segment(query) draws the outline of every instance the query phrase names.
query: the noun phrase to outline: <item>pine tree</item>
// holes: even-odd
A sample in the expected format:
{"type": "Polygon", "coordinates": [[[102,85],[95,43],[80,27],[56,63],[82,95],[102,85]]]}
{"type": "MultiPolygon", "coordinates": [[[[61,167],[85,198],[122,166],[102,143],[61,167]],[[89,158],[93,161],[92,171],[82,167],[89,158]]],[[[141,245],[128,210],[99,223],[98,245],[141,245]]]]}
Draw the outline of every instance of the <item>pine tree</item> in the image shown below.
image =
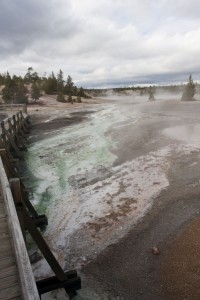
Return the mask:
{"type": "Polygon", "coordinates": [[[79,96],[77,96],[76,101],[77,103],[81,103],[82,101],[81,102],[81,97],[79,96]]]}
{"type": "Polygon", "coordinates": [[[65,98],[62,92],[58,93],[58,94],[56,98],[56,101],[61,102],[66,102],[65,99],[65,98]]]}
{"type": "Polygon", "coordinates": [[[8,71],[5,80],[5,86],[2,91],[2,98],[4,101],[4,102],[9,104],[14,103],[27,103],[28,101],[27,93],[27,89],[24,85],[23,79],[21,77],[17,77],[15,74],[11,79],[10,73],[9,75],[8,71]]]}
{"type": "Polygon", "coordinates": [[[32,84],[31,91],[31,97],[36,103],[36,99],[37,101],[40,97],[41,96],[40,89],[39,85],[34,81],[32,84]]]}
{"type": "Polygon", "coordinates": [[[153,87],[151,86],[150,86],[148,91],[149,97],[149,101],[154,101],[155,99],[154,95],[155,91],[153,87]]]}
{"type": "Polygon", "coordinates": [[[53,72],[52,72],[51,76],[48,77],[45,81],[43,85],[43,90],[44,88],[45,93],[50,95],[55,93],[56,91],[57,93],[57,80],[53,72]]]}
{"type": "Polygon", "coordinates": [[[77,93],[78,96],[82,97],[86,97],[84,90],[82,87],[80,87],[77,93]]]}
{"type": "Polygon", "coordinates": [[[2,99],[3,99],[5,103],[13,103],[15,102],[15,98],[17,87],[17,83],[14,75],[12,79],[10,75],[7,71],[7,73],[5,79],[5,86],[2,90],[2,99]]]}
{"type": "Polygon", "coordinates": [[[15,103],[19,104],[26,103],[28,102],[28,98],[27,94],[28,90],[27,89],[24,85],[23,80],[19,80],[17,83],[17,86],[15,96],[15,103]]]}
{"type": "Polygon", "coordinates": [[[181,99],[183,101],[191,101],[195,99],[193,98],[196,92],[195,84],[194,83],[192,77],[192,75],[190,74],[187,85],[186,86],[181,99]]]}
{"type": "Polygon", "coordinates": [[[63,92],[64,86],[63,74],[62,70],[60,70],[57,76],[57,91],[59,92],[63,92]]]}
{"type": "Polygon", "coordinates": [[[25,76],[24,77],[25,82],[29,84],[30,83],[35,82],[33,81],[38,81],[39,79],[38,73],[34,71],[32,67],[29,67],[25,76]]]}
{"type": "Polygon", "coordinates": [[[67,99],[67,102],[71,103],[72,105],[73,103],[73,99],[71,95],[69,95],[67,99]]]}
{"type": "Polygon", "coordinates": [[[64,90],[67,95],[72,95],[73,93],[73,88],[74,84],[72,80],[72,77],[69,75],[68,74],[67,81],[65,87],[65,89],[64,90]]]}

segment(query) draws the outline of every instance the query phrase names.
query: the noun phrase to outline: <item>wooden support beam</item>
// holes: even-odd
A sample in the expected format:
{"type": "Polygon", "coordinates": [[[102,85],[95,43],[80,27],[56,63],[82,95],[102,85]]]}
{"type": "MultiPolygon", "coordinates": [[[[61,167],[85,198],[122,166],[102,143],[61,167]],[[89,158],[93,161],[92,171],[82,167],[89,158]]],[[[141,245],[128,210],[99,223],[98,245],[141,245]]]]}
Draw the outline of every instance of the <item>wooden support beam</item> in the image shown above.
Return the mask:
{"type": "Polygon", "coordinates": [[[10,186],[12,193],[16,208],[20,224],[23,236],[25,241],[26,241],[25,224],[24,216],[25,214],[25,209],[24,204],[22,198],[20,183],[20,182],[18,178],[14,178],[9,180],[10,186]]]}
{"type": "Polygon", "coordinates": [[[46,216],[47,215],[41,214],[43,215],[39,215],[32,204],[28,197],[28,192],[27,192],[25,187],[23,183],[20,179],[18,179],[20,183],[20,187],[23,204],[24,206],[27,210],[37,227],[41,228],[39,229],[44,229],[48,224],[48,220],[46,216]]]}
{"type": "Polygon", "coordinates": [[[46,242],[37,228],[34,222],[27,213],[26,211],[24,216],[25,222],[27,229],[30,234],[41,252],[45,258],[55,274],[60,281],[65,281],[67,278],[64,272],[53,254],[50,249],[46,242]]]}
{"type": "Polygon", "coordinates": [[[25,126],[24,127],[24,122],[23,121],[20,113],[18,113],[16,114],[17,118],[17,119],[19,123],[19,125],[24,134],[27,134],[29,132],[25,126]]]}
{"type": "Polygon", "coordinates": [[[16,167],[12,165],[12,164],[9,157],[8,153],[6,149],[0,149],[0,155],[2,159],[4,167],[4,168],[6,172],[7,177],[10,179],[14,177],[17,177],[18,175],[18,171],[16,167]]]}
{"type": "Polygon", "coordinates": [[[33,218],[35,225],[39,228],[41,229],[39,230],[44,230],[48,224],[48,220],[46,216],[47,215],[38,215],[38,216],[37,218],[33,218]]]}
{"type": "MultiPolygon", "coordinates": [[[[46,226],[48,225],[48,220],[46,216],[44,215],[39,215],[30,201],[28,197],[28,193],[26,192],[24,184],[19,179],[20,184],[20,188],[23,202],[26,208],[27,208],[37,227],[39,227],[42,229],[46,226]]],[[[0,155],[2,159],[5,171],[8,178],[10,179],[15,177],[15,179],[18,175],[17,169],[12,166],[6,151],[5,149],[0,149],[0,155]]]]}
{"type": "Polygon", "coordinates": [[[80,277],[77,276],[77,272],[75,271],[71,271],[69,272],[65,272],[66,276],[68,279],[67,280],[62,282],[58,280],[56,276],[55,276],[38,281],[36,283],[38,290],[39,294],[41,295],[45,293],[49,292],[56,289],[63,288],[67,289],[67,293],[71,295],[71,298],[76,295],[76,290],[82,289],[81,288],[81,281],[80,277]],[[73,294],[70,292],[73,291],[73,294]]]}
{"type": "Polygon", "coordinates": [[[7,139],[7,143],[9,143],[13,148],[16,153],[17,156],[21,158],[22,156],[22,154],[16,144],[14,140],[12,135],[5,129],[4,121],[3,120],[0,124],[1,124],[2,133],[5,137],[7,139]]]}
{"type": "Polygon", "coordinates": [[[19,115],[18,112],[15,116],[16,124],[18,135],[20,135],[23,139],[27,140],[27,139],[23,130],[22,131],[21,123],[19,117],[19,115]]]}
{"type": "Polygon", "coordinates": [[[23,144],[23,139],[21,138],[20,137],[18,134],[16,126],[16,120],[15,122],[14,118],[12,118],[13,121],[13,125],[10,119],[8,119],[9,129],[10,135],[11,133],[13,137],[15,142],[16,142],[17,145],[20,150],[24,150],[27,151],[27,149],[24,143],[23,144]]]}
{"type": "Polygon", "coordinates": [[[64,272],[45,241],[41,234],[38,230],[34,222],[27,213],[26,211],[25,214],[25,224],[27,228],[28,231],[32,237],[41,252],[47,261],[56,276],[56,280],[50,289],[47,285],[43,286],[44,289],[41,288],[40,292],[43,293],[48,291],[46,290],[49,290],[56,289],[60,287],[64,287],[67,293],[69,294],[70,298],[71,298],[76,295],[76,289],[82,288],[81,287],[81,281],[79,277],[74,278],[70,279],[68,278],[68,274],[64,272]]]}
{"type": "Polygon", "coordinates": [[[26,118],[25,119],[22,112],[20,109],[20,113],[19,111],[22,121],[22,122],[27,130],[29,130],[31,127],[29,120],[28,122],[28,117],[26,118]]]}

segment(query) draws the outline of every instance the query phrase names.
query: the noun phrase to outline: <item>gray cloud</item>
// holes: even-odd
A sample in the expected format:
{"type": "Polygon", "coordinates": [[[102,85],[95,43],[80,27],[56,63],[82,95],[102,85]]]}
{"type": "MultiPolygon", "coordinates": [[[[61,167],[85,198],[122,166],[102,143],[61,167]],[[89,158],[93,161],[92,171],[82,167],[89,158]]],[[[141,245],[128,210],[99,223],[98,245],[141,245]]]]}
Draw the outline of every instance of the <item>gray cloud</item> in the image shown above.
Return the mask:
{"type": "MultiPolygon", "coordinates": [[[[40,43],[45,45],[45,42],[52,39],[53,43],[60,39],[64,38],[66,39],[73,35],[77,31],[78,27],[75,20],[71,14],[70,16],[70,2],[67,11],[62,11],[64,2],[60,1],[60,8],[59,5],[59,1],[35,0],[1,0],[0,19],[0,55],[21,54],[25,49],[33,47],[32,45],[40,43]]],[[[64,10],[66,7],[64,4],[64,10]]]]}
{"type": "Polygon", "coordinates": [[[57,71],[61,68],[66,76],[70,74],[79,85],[90,86],[99,86],[129,84],[148,82],[160,82],[177,80],[181,82],[186,74],[193,73],[197,80],[200,68],[199,54],[200,50],[200,21],[198,17],[198,0],[185,1],[181,0],[174,1],[138,0],[101,0],[97,1],[85,0],[2,0],[0,14],[0,58],[1,72],[9,71],[24,75],[28,67],[32,65],[42,76],[45,72],[49,73],[53,70],[57,71]]]}

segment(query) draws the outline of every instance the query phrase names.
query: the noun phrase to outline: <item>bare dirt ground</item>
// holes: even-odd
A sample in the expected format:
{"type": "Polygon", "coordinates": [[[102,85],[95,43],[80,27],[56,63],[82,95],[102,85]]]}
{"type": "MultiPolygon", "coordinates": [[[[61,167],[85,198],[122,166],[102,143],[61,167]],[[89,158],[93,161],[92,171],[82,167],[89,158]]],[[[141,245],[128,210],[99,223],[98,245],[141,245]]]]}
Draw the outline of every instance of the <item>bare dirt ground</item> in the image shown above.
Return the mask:
{"type": "Polygon", "coordinates": [[[80,123],[86,119],[87,115],[87,109],[92,107],[94,105],[102,102],[95,99],[82,99],[82,103],[73,103],[75,104],[67,103],[61,103],[56,101],[56,96],[42,96],[36,103],[32,103],[28,105],[28,114],[31,115],[31,118],[33,125],[31,136],[29,140],[30,143],[38,141],[49,137],[56,133],[55,131],[71,125],[80,123]],[[68,118],[66,118],[66,114],[68,114],[68,118]]]}
{"type": "MultiPolygon", "coordinates": [[[[192,300],[200,299],[200,211],[200,170],[199,166],[200,152],[197,146],[193,151],[180,153],[175,151],[169,156],[170,166],[167,175],[170,185],[155,198],[153,207],[145,216],[126,236],[116,243],[111,245],[99,254],[96,259],[82,266],[83,286],[96,290],[98,297],[85,299],[93,299],[156,300],[169,299],[192,300]],[[151,252],[154,245],[158,248],[159,254],[155,255],[151,252]],[[107,296],[101,296],[101,291],[107,296]]],[[[118,148],[112,151],[118,156],[114,164],[117,165],[171,144],[176,148],[180,146],[180,141],[172,139],[161,133],[167,128],[186,125],[198,125],[200,120],[200,103],[181,103],[177,101],[164,101],[160,103],[152,103],[152,105],[141,105],[139,109],[145,116],[134,127],[134,132],[131,124],[112,130],[108,133],[112,138],[118,142],[118,148]]],[[[83,121],[88,116],[84,111],[89,104],[77,104],[71,108],[71,103],[66,106],[51,104],[46,105],[44,100],[43,105],[29,107],[28,111],[32,118],[34,124],[32,142],[45,137],[53,130],[83,121]],[[69,120],[63,120],[62,116],[53,121],[49,119],[58,110],[66,109],[72,112],[75,108],[83,113],[69,116],[69,120]],[[44,136],[44,127],[46,131],[44,136]]],[[[134,104],[125,103],[120,107],[134,110],[134,104]]],[[[102,102],[91,100],[91,105],[102,102]]]]}

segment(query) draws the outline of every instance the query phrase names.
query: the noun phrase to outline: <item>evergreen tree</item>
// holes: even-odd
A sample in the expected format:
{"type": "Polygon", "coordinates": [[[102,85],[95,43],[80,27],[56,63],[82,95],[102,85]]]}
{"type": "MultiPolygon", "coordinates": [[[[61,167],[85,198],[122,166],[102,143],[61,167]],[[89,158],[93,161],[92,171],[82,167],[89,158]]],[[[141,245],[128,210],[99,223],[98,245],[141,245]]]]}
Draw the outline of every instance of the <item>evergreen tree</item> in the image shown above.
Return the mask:
{"type": "Polygon", "coordinates": [[[81,103],[82,101],[81,102],[81,97],[79,96],[77,96],[76,101],[77,103],[81,103]]]}
{"type": "Polygon", "coordinates": [[[73,104],[73,99],[71,95],[69,95],[67,99],[67,103],[68,102],[73,104]]]}
{"type": "Polygon", "coordinates": [[[65,89],[64,90],[67,95],[72,95],[73,93],[73,88],[74,84],[72,80],[72,77],[69,75],[68,74],[67,81],[65,87],[65,89]]]}
{"type": "Polygon", "coordinates": [[[195,99],[193,98],[196,92],[195,84],[194,83],[192,77],[192,75],[190,74],[187,85],[186,86],[181,99],[183,101],[191,101],[195,99]]]}
{"type": "Polygon", "coordinates": [[[2,90],[2,98],[6,104],[7,103],[10,104],[10,103],[14,103],[15,99],[15,95],[17,87],[16,84],[15,80],[13,80],[8,72],[7,73],[5,79],[5,86],[2,90]]]}
{"type": "Polygon", "coordinates": [[[80,87],[77,93],[78,96],[82,97],[86,97],[85,92],[84,94],[84,89],[81,87],[80,87]]]}
{"type": "Polygon", "coordinates": [[[5,86],[2,91],[2,98],[4,101],[4,102],[9,104],[14,103],[27,103],[28,99],[27,94],[27,89],[24,85],[23,79],[21,77],[17,77],[15,74],[11,79],[11,77],[7,71],[7,74],[5,80],[5,86]]]}
{"type": "Polygon", "coordinates": [[[57,91],[59,92],[63,92],[64,86],[63,74],[62,70],[60,70],[57,76],[57,91]]]}
{"type": "Polygon", "coordinates": [[[5,82],[5,75],[4,74],[0,74],[0,85],[3,85],[5,82]]]}
{"type": "Polygon", "coordinates": [[[66,102],[65,99],[65,98],[62,92],[58,93],[58,94],[56,98],[56,101],[61,102],[66,102]]]}
{"type": "Polygon", "coordinates": [[[78,89],[75,85],[73,88],[73,95],[76,96],[77,96],[78,92],[78,89]]]}
{"type": "Polygon", "coordinates": [[[28,98],[27,94],[28,90],[27,89],[24,85],[23,80],[20,80],[17,82],[17,86],[15,96],[15,100],[14,102],[18,104],[27,103],[28,103],[28,98]]]}
{"type": "Polygon", "coordinates": [[[148,91],[149,97],[149,101],[154,101],[155,99],[154,95],[155,91],[155,89],[151,86],[150,86],[148,91]]]}
{"type": "Polygon", "coordinates": [[[31,83],[35,81],[38,81],[39,79],[38,73],[34,71],[32,67],[29,67],[25,76],[24,75],[24,79],[27,84],[31,83]]]}
{"type": "Polygon", "coordinates": [[[48,77],[45,81],[43,85],[43,90],[44,88],[45,93],[50,95],[55,93],[56,91],[57,93],[57,80],[53,72],[52,72],[51,76],[48,77]]]}
{"type": "Polygon", "coordinates": [[[35,81],[32,83],[31,92],[31,97],[36,103],[36,99],[37,101],[40,97],[41,96],[39,84],[38,85],[35,81]]]}

